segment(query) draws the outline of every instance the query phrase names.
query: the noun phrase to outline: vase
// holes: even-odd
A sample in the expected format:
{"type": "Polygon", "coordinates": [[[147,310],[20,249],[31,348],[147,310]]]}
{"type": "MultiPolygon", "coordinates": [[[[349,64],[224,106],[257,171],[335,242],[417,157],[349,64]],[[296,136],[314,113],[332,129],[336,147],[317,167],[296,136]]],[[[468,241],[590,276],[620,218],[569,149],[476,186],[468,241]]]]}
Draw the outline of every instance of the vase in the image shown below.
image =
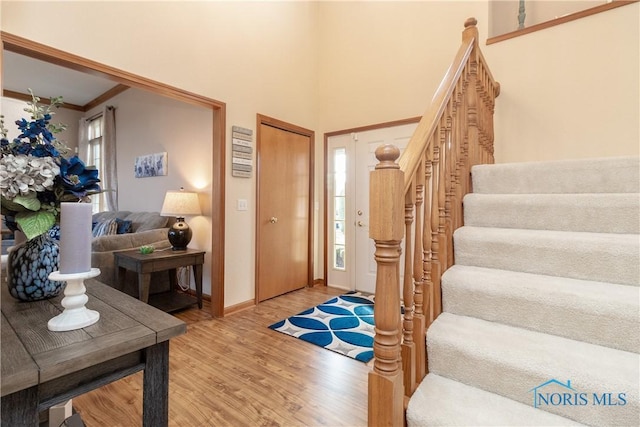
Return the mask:
{"type": "Polygon", "coordinates": [[[64,288],[65,282],[49,280],[49,275],[53,272],[59,270],[59,241],[53,237],[57,234],[52,230],[13,247],[8,253],[7,268],[7,282],[10,293],[14,298],[23,301],[36,301],[56,297],[64,288]]]}

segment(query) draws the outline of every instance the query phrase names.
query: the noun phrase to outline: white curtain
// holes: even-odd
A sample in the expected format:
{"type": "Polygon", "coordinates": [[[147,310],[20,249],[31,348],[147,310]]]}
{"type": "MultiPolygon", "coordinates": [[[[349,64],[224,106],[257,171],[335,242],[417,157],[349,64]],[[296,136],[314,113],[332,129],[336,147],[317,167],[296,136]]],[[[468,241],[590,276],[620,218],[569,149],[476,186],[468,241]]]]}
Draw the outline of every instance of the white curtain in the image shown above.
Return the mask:
{"type": "Polygon", "coordinates": [[[88,124],[87,119],[83,117],[79,120],[78,133],[79,133],[78,138],[78,150],[77,154],[80,159],[86,164],[88,161],[88,124]]]}
{"type": "Polygon", "coordinates": [[[106,207],[109,211],[118,211],[118,190],[117,173],[116,140],[115,108],[112,106],[106,106],[103,113],[103,128],[102,132],[103,144],[103,154],[102,188],[106,191],[105,195],[106,207]]]}

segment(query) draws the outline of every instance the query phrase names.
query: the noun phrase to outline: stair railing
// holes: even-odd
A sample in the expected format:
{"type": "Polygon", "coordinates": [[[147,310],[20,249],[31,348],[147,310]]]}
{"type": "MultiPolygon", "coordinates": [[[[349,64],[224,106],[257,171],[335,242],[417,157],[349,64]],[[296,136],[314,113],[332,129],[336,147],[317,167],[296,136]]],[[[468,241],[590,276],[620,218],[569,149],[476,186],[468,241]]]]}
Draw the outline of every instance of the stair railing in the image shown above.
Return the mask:
{"type": "Polygon", "coordinates": [[[442,311],[440,278],[445,270],[453,264],[453,231],[463,224],[462,197],[471,190],[470,169],[474,164],[493,163],[493,118],[495,99],[499,93],[499,85],[494,79],[479,48],[476,19],[470,18],[465,22],[461,46],[426,112],[402,155],[397,147],[390,145],[379,146],[375,153],[379,162],[370,176],[370,236],[375,242],[375,259],[377,263],[375,318],[374,364],[369,376],[368,401],[368,426],[404,426],[404,403],[427,373],[426,342],[425,330],[442,311]],[[400,261],[405,266],[402,287],[400,282],[400,261]],[[404,238],[404,255],[401,247],[404,238]]]}

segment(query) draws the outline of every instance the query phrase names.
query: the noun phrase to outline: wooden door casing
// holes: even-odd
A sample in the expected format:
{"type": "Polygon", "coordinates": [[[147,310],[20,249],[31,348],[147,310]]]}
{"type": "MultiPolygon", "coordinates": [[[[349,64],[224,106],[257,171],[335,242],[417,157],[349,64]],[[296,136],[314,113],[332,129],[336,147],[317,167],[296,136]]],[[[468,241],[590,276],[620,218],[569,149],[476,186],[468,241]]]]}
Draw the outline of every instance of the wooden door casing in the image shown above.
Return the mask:
{"type": "Polygon", "coordinates": [[[256,303],[312,284],[313,260],[312,256],[313,238],[313,132],[278,120],[258,115],[257,160],[256,269],[256,303]]]}

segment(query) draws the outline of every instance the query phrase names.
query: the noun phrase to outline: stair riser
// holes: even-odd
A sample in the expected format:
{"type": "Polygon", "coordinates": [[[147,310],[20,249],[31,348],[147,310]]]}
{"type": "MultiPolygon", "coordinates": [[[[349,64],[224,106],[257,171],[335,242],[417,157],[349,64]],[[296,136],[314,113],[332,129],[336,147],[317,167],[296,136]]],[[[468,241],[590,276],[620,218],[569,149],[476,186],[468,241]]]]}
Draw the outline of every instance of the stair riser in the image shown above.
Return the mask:
{"type": "Polygon", "coordinates": [[[473,193],[500,194],[525,194],[548,193],[552,194],[567,193],[640,193],[640,173],[639,158],[629,158],[590,159],[546,162],[539,162],[485,165],[480,165],[472,167],[473,193]]]}
{"type": "Polygon", "coordinates": [[[531,230],[495,229],[464,226],[454,233],[455,264],[525,272],[530,273],[639,286],[640,276],[640,267],[638,261],[640,253],[640,239],[634,235],[606,235],[585,233],[539,232],[531,230]]]}
{"type": "Polygon", "coordinates": [[[568,231],[608,233],[640,233],[640,197],[636,194],[590,194],[552,195],[490,195],[469,193],[464,200],[464,215],[465,225],[488,227],[568,231]]]}
{"type": "MultiPolygon", "coordinates": [[[[539,339],[541,334],[512,334],[503,327],[491,334],[464,322],[440,328],[435,322],[427,333],[430,373],[449,378],[533,406],[533,393],[532,389],[552,379],[564,382],[570,380],[575,391],[570,391],[565,405],[539,405],[540,409],[590,425],[636,425],[640,412],[638,406],[638,366],[640,361],[637,354],[622,352],[556,337],[539,339]],[[625,406],[608,406],[598,405],[594,396],[601,400],[604,393],[612,393],[612,402],[622,403],[617,393],[624,393],[625,406]]],[[[568,389],[553,385],[538,391],[553,394],[551,402],[557,402],[568,389]]]]}
{"type": "Polygon", "coordinates": [[[632,352],[640,353],[639,317],[640,288],[627,286],[550,277],[456,265],[443,274],[442,281],[444,310],[450,313],[478,318],[491,321],[632,352]]]}

